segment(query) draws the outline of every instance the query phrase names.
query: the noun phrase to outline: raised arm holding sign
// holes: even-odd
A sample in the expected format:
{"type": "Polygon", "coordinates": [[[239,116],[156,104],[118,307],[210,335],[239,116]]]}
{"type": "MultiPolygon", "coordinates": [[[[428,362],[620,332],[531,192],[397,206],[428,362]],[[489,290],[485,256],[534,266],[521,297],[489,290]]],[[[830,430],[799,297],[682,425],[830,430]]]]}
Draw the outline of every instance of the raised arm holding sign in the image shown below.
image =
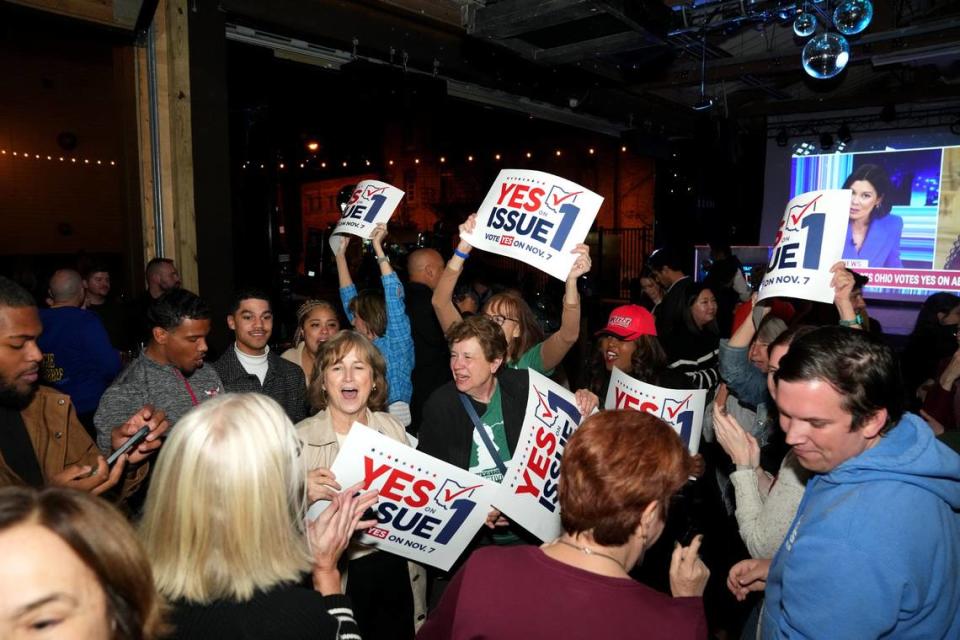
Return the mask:
{"type": "MultiPolygon", "coordinates": [[[[482,309],[483,313],[495,318],[503,329],[508,341],[507,363],[522,368],[532,368],[543,373],[548,373],[558,366],[579,337],[580,319],[580,298],[577,287],[577,279],[590,271],[592,265],[587,244],[577,244],[571,250],[573,264],[567,275],[560,328],[547,339],[528,339],[524,333],[536,328],[531,323],[529,327],[521,316],[532,317],[532,312],[527,308],[507,308],[527,305],[523,300],[506,301],[507,293],[493,296],[482,309]],[[518,347],[527,343],[534,343],[539,349],[540,362],[532,366],[526,364],[532,359],[523,360],[527,350],[518,347]]],[[[433,293],[432,302],[441,328],[445,331],[461,319],[461,314],[451,299],[464,264],[472,249],[469,238],[473,235],[477,224],[477,214],[472,214],[460,227],[460,241],[454,254],[449,261],[433,293]]]]}

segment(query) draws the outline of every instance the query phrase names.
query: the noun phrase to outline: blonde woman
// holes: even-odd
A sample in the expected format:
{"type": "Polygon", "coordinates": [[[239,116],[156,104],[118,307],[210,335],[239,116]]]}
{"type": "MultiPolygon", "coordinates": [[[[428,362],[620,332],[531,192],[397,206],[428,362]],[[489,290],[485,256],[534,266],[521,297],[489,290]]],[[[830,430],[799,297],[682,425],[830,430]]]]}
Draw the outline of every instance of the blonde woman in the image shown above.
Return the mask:
{"type": "MultiPolygon", "coordinates": [[[[361,423],[399,442],[407,444],[406,432],[394,416],[383,411],[388,395],[384,358],[368,338],[354,331],[342,331],[325,343],[319,352],[312,382],[307,397],[318,413],[297,424],[297,429],[304,446],[303,453],[309,472],[307,493],[310,501],[331,498],[340,487],[330,469],[354,422],[361,423]]],[[[422,568],[393,555],[356,545],[347,554],[349,560],[346,592],[351,598],[363,636],[369,638],[412,638],[416,627],[425,617],[425,581],[422,568]]]]}
{"type": "Polygon", "coordinates": [[[295,429],[278,403],[262,394],[227,394],[200,405],[181,419],[158,459],[140,530],[159,592],[171,603],[171,621],[176,629],[174,637],[183,639],[215,637],[276,640],[356,637],[357,629],[348,597],[342,595],[337,562],[355,529],[372,526],[372,521],[360,522],[361,513],[376,501],[375,493],[357,494],[360,484],[332,497],[331,506],[304,529],[306,474],[295,429]],[[313,589],[303,586],[306,576],[312,578],[313,589]]]}
{"type": "Polygon", "coordinates": [[[281,357],[301,367],[304,372],[306,383],[309,386],[316,356],[321,345],[340,330],[340,322],[336,310],[332,304],[323,300],[313,299],[307,301],[300,306],[297,312],[297,321],[298,327],[294,336],[294,346],[283,353],[281,357]]]}

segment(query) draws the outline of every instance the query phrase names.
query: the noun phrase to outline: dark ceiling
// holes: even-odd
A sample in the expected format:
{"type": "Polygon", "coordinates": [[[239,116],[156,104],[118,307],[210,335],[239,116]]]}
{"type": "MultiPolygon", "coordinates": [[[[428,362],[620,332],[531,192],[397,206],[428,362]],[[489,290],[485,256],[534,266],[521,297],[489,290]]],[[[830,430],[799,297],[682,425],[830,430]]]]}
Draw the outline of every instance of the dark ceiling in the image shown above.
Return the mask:
{"type": "MultiPolygon", "coordinates": [[[[866,32],[850,38],[851,60],[846,70],[831,80],[815,80],[806,76],[799,62],[804,41],[794,36],[790,25],[799,3],[780,0],[697,0],[696,4],[645,0],[365,0],[356,1],[220,0],[231,25],[291,43],[294,58],[299,47],[335,52],[346,60],[364,60],[447,79],[449,87],[468,86],[470,93],[487,92],[501,103],[522,110],[549,109],[560,117],[583,118],[611,131],[651,127],[668,132],[688,130],[698,114],[691,108],[701,100],[701,78],[714,116],[738,118],[856,108],[890,103],[948,101],[960,97],[960,3],[955,0],[874,0],[874,19],[866,32]]],[[[828,16],[837,0],[808,0],[814,10],[828,16]]]]}

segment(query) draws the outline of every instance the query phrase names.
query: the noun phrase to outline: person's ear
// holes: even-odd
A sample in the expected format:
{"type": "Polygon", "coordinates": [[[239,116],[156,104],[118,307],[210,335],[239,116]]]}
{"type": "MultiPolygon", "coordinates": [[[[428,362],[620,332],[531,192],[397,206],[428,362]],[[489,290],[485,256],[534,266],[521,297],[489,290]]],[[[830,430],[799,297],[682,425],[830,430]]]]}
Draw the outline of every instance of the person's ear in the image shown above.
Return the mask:
{"type": "Polygon", "coordinates": [[[161,327],[153,327],[151,331],[154,342],[160,345],[166,345],[169,335],[168,331],[161,327]]]}
{"type": "Polygon", "coordinates": [[[236,331],[236,324],[233,316],[231,315],[227,315],[226,319],[229,329],[233,331],[236,331]]]}
{"type": "Polygon", "coordinates": [[[652,500],[642,512],[640,520],[636,526],[634,531],[634,535],[643,542],[645,547],[649,546],[646,542],[650,535],[650,533],[660,516],[660,505],[658,500],[652,500]]]}
{"type": "Polygon", "coordinates": [[[866,421],[860,429],[866,439],[872,439],[878,436],[887,423],[889,416],[886,408],[881,408],[868,417],[866,421]]]}
{"type": "Polygon", "coordinates": [[[490,362],[490,369],[492,374],[495,374],[499,369],[503,362],[503,358],[497,358],[490,362]]]}

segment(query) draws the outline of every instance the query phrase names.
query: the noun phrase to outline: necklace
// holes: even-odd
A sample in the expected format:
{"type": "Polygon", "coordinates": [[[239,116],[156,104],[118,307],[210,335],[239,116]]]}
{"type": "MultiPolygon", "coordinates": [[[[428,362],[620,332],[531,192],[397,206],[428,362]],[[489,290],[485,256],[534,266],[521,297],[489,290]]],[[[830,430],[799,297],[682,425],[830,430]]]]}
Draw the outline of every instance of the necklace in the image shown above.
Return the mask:
{"type": "Polygon", "coordinates": [[[617,559],[610,555],[590,549],[589,547],[578,545],[558,538],[553,541],[554,544],[559,543],[578,550],[588,556],[595,556],[604,558],[614,562],[622,569],[626,572],[626,569],[620,560],[617,559]]]}

